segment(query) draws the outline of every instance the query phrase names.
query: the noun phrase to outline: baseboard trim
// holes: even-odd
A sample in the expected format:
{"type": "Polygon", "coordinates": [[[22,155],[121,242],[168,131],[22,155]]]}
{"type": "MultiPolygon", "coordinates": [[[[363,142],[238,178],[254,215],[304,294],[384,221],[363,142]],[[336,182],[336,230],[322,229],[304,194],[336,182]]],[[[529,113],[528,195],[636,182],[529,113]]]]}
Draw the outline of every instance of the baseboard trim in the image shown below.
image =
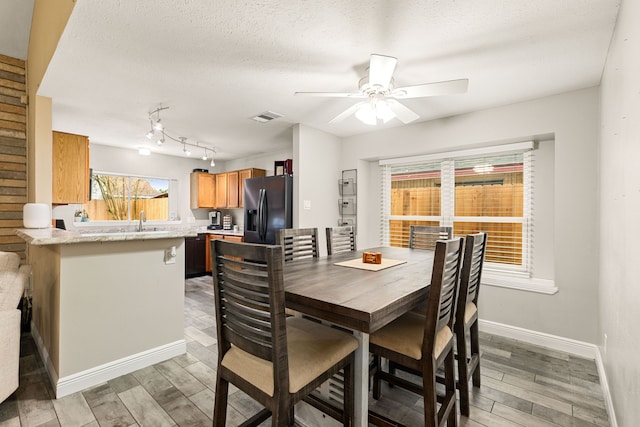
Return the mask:
{"type": "Polygon", "coordinates": [[[490,321],[479,319],[479,329],[485,332],[518,340],[560,351],[591,359],[596,359],[597,347],[593,344],[540,332],[490,321]]]}
{"type": "Polygon", "coordinates": [[[39,332],[39,331],[32,320],[31,325],[31,334],[34,340],[37,349],[43,362],[44,366],[49,378],[52,388],[55,390],[58,379],[58,375],[56,370],[53,365],[43,341],[39,332]]]}
{"type": "Polygon", "coordinates": [[[596,359],[595,359],[599,375],[600,382],[603,392],[607,413],[609,417],[609,421],[610,427],[618,427],[617,420],[606,374],[604,363],[601,352],[599,346],[597,349],[596,359]]]}
{"type": "Polygon", "coordinates": [[[157,347],[129,356],[71,375],[59,378],[55,388],[56,397],[60,398],[88,388],[148,366],[161,362],[182,354],[186,353],[186,341],[184,339],[157,347]]]}
{"type": "Polygon", "coordinates": [[[609,419],[610,427],[618,427],[603,360],[599,347],[593,344],[571,339],[499,323],[485,320],[479,319],[479,329],[484,332],[509,338],[540,346],[594,360],[597,368],[606,408],[609,419]]]}
{"type": "Polygon", "coordinates": [[[60,398],[91,387],[137,370],[172,358],[186,353],[186,341],[183,339],[147,350],[98,366],[65,377],[59,378],[37,329],[32,325],[32,335],[49,376],[56,398],[60,398]]]}

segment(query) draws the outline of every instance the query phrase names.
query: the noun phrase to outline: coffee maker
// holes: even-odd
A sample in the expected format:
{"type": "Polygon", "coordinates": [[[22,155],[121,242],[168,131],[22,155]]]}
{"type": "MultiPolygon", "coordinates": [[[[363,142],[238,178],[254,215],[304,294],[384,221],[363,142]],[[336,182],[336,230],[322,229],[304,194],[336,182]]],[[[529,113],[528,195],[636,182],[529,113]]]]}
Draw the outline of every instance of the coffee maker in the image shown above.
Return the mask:
{"type": "Polygon", "coordinates": [[[213,230],[219,230],[223,228],[222,219],[222,212],[218,210],[214,210],[209,212],[209,220],[210,224],[207,227],[208,229],[213,230]]]}

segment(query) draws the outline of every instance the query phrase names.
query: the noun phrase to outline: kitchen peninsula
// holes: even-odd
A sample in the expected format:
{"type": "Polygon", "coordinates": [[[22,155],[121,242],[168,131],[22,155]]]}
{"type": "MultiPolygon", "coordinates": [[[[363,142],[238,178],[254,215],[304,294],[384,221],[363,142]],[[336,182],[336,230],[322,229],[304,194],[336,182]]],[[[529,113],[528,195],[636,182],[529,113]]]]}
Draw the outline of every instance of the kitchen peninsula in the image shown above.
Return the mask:
{"type": "Polygon", "coordinates": [[[80,233],[55,229],[20,229],[16,233],[28,243],[28,257],[32,267],[31,291],[33,300],[32,332],[53,386],[57,398],[64,396],[186,352],[186,343],[184,337],[184,237],[197,235],[195,231],[180,229],[116,232],[94,232],[80,233]]]}

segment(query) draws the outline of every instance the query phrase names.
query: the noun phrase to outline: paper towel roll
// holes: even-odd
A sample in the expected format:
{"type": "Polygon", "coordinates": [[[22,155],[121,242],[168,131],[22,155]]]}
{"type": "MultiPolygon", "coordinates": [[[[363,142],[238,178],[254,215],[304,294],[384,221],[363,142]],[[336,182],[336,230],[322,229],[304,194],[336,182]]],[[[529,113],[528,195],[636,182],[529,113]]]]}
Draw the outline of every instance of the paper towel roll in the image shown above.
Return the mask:
{"type": "Polygon", "coordinates": [[[28,203],[24,205],[23,212],[23,222],[25,228],[47,228],[51,227],[51,213],[49,205],[40,203],[28,203]]]}

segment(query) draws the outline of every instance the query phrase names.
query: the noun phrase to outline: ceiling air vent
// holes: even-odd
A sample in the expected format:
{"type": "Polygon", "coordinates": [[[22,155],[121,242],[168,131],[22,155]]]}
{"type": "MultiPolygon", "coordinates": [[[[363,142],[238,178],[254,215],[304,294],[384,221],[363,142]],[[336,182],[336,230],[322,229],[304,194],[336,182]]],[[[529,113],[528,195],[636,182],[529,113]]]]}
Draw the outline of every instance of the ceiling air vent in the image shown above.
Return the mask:
{"type": "Polygon", "coordinates": [[[265,123],[272,120],[282,117],[283,116],[279,114],[271,111],[266,111],[262,113],[250,118],[253,120],[261,123],[265,123]]]}

